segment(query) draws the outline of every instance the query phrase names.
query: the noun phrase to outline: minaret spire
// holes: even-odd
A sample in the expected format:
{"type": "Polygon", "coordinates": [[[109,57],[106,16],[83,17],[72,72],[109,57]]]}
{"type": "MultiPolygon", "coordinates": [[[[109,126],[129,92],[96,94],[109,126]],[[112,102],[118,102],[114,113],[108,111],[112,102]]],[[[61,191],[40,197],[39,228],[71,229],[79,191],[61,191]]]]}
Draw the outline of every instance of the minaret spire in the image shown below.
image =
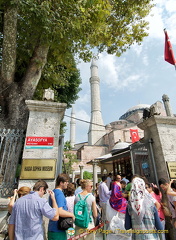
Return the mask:
{"type": "Polygon", "coordinates": [[[76,127],[75,114],[74,107],[72,106],[71,118],[70,125],[70,143],[72,148],[74,148],[75,142],[75,136],[76,130],[75,132],[76,127]]]}
{"type": "Polygon", "coordinates": [[[90,80],[91,94],[91,123],[89,128],[88,137],[88,143],[89,145],[93,145],[106,133],[103,121],[101,112],[100,99],[100,80],[98,76],[98,67],[96,63],[95,59],[92,59],[91,65],[90,70],[91,68],[91,76],[90,80]]]}

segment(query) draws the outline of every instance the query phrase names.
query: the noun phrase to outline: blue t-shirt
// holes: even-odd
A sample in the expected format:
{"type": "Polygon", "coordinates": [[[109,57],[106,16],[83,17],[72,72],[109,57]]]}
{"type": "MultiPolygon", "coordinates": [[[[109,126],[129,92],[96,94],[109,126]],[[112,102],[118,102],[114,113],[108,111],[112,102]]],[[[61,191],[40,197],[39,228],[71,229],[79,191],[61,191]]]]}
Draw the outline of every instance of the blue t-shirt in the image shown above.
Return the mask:
{"type": "MultiPolygon", "coordinates": [[[[64,211],[65,209],[66,211],[68,210],[67,206],[66,199],[63,193],[60,189],[54,189],[53,191],[55,195],[56,203],[57,201],[58,208],[62,207],[64,211]]],[[[62,232],[65,230],[59,230],[58,227],[58,221],[54,221],[50,220],[49,223],[48,227],[48,231],[53,232],[62,232]]],[[[52,207],[52,202],[50,197],[49,199],[49,203],[52,207]]]]}

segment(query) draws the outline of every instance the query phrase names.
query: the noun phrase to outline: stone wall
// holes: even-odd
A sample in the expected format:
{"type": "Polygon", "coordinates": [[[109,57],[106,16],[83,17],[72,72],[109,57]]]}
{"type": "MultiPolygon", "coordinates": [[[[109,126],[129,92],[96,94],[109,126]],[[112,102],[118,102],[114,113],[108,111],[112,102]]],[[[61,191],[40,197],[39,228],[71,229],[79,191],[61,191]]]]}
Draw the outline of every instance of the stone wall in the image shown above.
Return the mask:
{"type": "Polygon", "coordinates": [[[171,117],[157,116],[157,115],[149,118],[143,121],[142,123],[138,124],[138,127],[144,130],[144,137],[145,141],[148,141],[149,139],[153,139],[153,145],[152,143],[153,148],[154,156],[156,167],[158,178],[164,178],[169,181],[169,176],[166,163],[168,161],[176,161],[176,146],[174,145],[176,138],[176,119],[175,117],[171,117]]]}

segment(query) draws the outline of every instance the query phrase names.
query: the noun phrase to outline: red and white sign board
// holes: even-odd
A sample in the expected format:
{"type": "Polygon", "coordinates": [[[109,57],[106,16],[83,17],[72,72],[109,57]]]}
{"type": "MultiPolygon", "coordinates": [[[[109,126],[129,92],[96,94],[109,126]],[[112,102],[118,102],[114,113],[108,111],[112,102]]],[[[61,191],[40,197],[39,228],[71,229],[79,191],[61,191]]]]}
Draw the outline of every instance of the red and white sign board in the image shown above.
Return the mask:
{"type": "Polygon", "coordinates": [[[28,136],[30,137],[26,137],[26,144],[27,148],[30,147],[39,147],[40,149],[40,145],[42,148],[42,146],[47,148],[47,146],[49,147],[53,146],[54,142],[54,137],[32,137],[28,136]]]}

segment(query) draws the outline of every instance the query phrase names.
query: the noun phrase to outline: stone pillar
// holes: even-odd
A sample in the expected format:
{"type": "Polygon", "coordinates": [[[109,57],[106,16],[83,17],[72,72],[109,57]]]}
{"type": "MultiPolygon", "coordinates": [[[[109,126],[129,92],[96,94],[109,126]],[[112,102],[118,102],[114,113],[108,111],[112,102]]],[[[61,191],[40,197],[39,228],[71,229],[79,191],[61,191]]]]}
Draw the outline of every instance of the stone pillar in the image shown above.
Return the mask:
{"type": "Polygon", "coordinates": [[[164,178],[168,181],[170,181],[169,174],[167,168],[167,162],[171,162],[170,161],[174,163],[176,158],[176,149],[175,145],[176,133],[176,118],[174,117],[168,117],[155,115],[151,117],[138,124],[138,127],[143,130],[144,130],[144,139],[147,143],[151,138],[153,142],[152,144],[154,159],[156,168],[157,176],[158,174],[158,179],[163,178],[164,178]]]}
{"type": "Polygon", "coordinates": [[[79,165],[80,171],[80,178],[83,179],[83,166],[79,165]]]}
{"type": "Polygon", "coordinates": [[[62,141],[59,131],[60,129],[60,122],[64,115],[67,104],[63,103],[59,103],[48,101],[42,101],[26,100],[26,104],[29,110],[29,117],[26,135],[26,141],[24,146],[22,166],[22,170],[20,176],[19,187],[27,185],[27,186],[32,187],[37,179],[41,179],[46,180],[51,190],[55,187],[55,182],[56,174],[61,172],[61,169],[58,167],[61,166],[61,161],[59,164],[58,159],[62,160],[62,156],[59,157],[61,149],[60,145],[62,141]]]}
{"type": "Polygon", "coordinates": [[[97,161],[95,160],[92,161],[93,167],[93,191],[95,191],[97,180],[97,171],[96,167],[97,165],[97,161]]]}
{"type": "Polygon", "coordinates": [[[75,116],[74,108],[72,107],[71,117],[70,126],[70,143],[72,148],[74,148],[75,142],[76,125],[75,116]]]}
{"type": "Polygon", "coordinates": [[[75,182],[75,171],[73,171],[72,174],[72,183],[75,182]]]}
{"type": "Polygon", "coordinates": [[[169,100],[169,98],[165,93],[162,97],[162,98],[164,105],[167,116],[173,117],[173,115],[169,100]]]}

